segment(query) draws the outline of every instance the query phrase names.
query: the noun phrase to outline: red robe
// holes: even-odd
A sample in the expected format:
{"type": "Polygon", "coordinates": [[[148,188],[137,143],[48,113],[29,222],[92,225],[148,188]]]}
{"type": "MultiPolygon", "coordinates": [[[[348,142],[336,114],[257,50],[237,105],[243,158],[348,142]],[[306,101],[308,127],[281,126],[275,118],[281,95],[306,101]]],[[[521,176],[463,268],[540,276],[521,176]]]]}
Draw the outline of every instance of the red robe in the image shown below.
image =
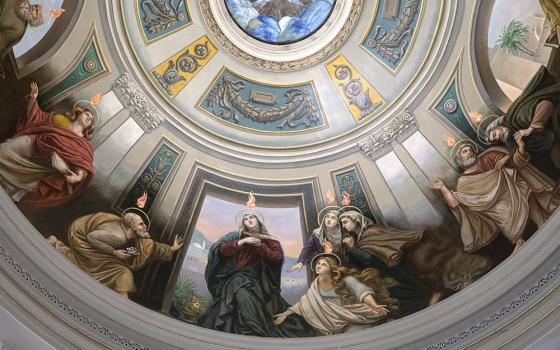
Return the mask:
{"type": "Polygon", "coordinates": [[[63,127],[57,125],[52,122],[53,113],[43,112],[36,101],[29,116],[17,126],[16,137],[26,135],[31,137],[33,141],[33,157],[42,158],[50,158],[53,152],[57,153],[72,168],[80,168],[87,172],[86,178],[78,183],[73,184],[73,190],[69,193],[67,189],[66,179],[61,173],[55,173],[40,180],[37,188],[25,195],[20,202],[30,207],[41,208],[51,207],[63,204],[71,200],[84,190],[91,180],[94,171],[93,164],[93,147],[86,139],[63,127]]]}
{"type": "Polygon", "coordinates": [[[282,264],[283,254],[281,246],[278,241],[271,239],[263,239],[260,246],[254,246],[249,244],[245,244],[239,248],[238,242],[239,240],[221,244],[220,249],[221,256],[234,256],[234,263],[237,268],[243,268],[252,265],[261,257],[267,264],[274,265],[282,264]]]}

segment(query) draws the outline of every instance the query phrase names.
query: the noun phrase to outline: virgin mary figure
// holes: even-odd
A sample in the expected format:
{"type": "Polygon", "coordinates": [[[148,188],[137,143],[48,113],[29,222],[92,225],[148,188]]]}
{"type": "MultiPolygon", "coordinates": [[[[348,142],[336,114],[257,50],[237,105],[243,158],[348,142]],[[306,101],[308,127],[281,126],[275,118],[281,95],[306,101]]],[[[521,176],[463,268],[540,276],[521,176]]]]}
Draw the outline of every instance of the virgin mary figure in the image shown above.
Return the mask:
{"type": "Polygon", "coordinates": [[[280,327],[273,324],[272,320],[274,315],[286,309],[289,305],[281,296],[281,273],[284,260],[284,254],[279,240],[268,233],[261,214],[252,209],[245,209],[238,214],[236,220],[238,230],[228,233],[211,246],[209,253],[205,276],[207,287],[213,299],[205,314],[199,319],[198,324],[203,327],[237,334],[273,337],[298,337],[315,335],[315,331],[300,318],[295,318],[280,327]]]}

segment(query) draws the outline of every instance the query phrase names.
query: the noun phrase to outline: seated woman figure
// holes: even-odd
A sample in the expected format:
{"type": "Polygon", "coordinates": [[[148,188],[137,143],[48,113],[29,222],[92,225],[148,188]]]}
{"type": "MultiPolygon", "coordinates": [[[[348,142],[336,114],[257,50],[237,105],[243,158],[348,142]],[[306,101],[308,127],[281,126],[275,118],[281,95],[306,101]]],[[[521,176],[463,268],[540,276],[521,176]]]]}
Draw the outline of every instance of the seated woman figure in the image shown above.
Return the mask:
{"type": "Polygon", "coordinates": [[[377,269],[367,269],[361,272],[355,269],[348,269],[341,266],[340,258],[334,254],[323,253],[318,255],[313,259],[312,264],[314,270],[318,276],[311,285],[307,293],[301,297],[299,301],[282,313],[275,315],[274,323],[279,326],[291,315],[296,314],[304,318],[306,322],[322,334],[329,335],[350,332],[370,327],[383,322],[388,318],[389,314],[398,309],[397,300],[390,297],[388,288],[396,282],[391,279],[380,279],[377,269]]]}

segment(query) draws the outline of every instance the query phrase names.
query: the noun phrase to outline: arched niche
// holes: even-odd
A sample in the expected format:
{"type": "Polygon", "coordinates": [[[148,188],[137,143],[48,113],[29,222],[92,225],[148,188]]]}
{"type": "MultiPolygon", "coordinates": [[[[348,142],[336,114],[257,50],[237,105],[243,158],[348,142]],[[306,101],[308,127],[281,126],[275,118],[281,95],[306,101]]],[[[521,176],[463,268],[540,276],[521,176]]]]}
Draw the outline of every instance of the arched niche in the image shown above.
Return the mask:
{"type": "Polygon", "coordinates": [[[523,9],[519,10],[520,6],[509,6],[506,0],[491,0],[477,3],[471,29],[471,57],[473,64],[473,72],[479,86],[479,90],[490,106],[495,106],[504,113],[532,77],[540,65],[546,65],[551,54],[550,48],[542,47],[549,29],[543,14],[542,18],[539,3],[525,0],[519,2],[523,9]],[[499,48],[498,41],[506,26],[513,20],[518,21],[527,30],[525,46],[529,46],[528,52],[534,51],[534,57],[523,52],[528,48],[521,47],[519,51],[509,54],[499,48]],[[523,12],[522,18],[515,16],[519,11],[523,12]],[[511,11],[506,10],[511,7],[511,11]]]}

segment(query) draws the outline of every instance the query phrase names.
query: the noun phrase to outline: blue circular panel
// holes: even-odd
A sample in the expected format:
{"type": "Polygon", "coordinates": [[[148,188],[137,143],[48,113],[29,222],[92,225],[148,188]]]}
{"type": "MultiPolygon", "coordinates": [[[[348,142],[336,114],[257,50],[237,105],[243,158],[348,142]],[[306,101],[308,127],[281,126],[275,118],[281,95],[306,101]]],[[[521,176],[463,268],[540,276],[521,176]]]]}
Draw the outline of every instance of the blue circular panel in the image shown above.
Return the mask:
{"type": "Polygon", "coordinates": [[[239,27],[248,35],[260,41],[271,44],[286,44],[301,41],[314,33],[324,24],[331,13],[336,0],[225,0],[226,6],[231,16],[239,27]]]}

